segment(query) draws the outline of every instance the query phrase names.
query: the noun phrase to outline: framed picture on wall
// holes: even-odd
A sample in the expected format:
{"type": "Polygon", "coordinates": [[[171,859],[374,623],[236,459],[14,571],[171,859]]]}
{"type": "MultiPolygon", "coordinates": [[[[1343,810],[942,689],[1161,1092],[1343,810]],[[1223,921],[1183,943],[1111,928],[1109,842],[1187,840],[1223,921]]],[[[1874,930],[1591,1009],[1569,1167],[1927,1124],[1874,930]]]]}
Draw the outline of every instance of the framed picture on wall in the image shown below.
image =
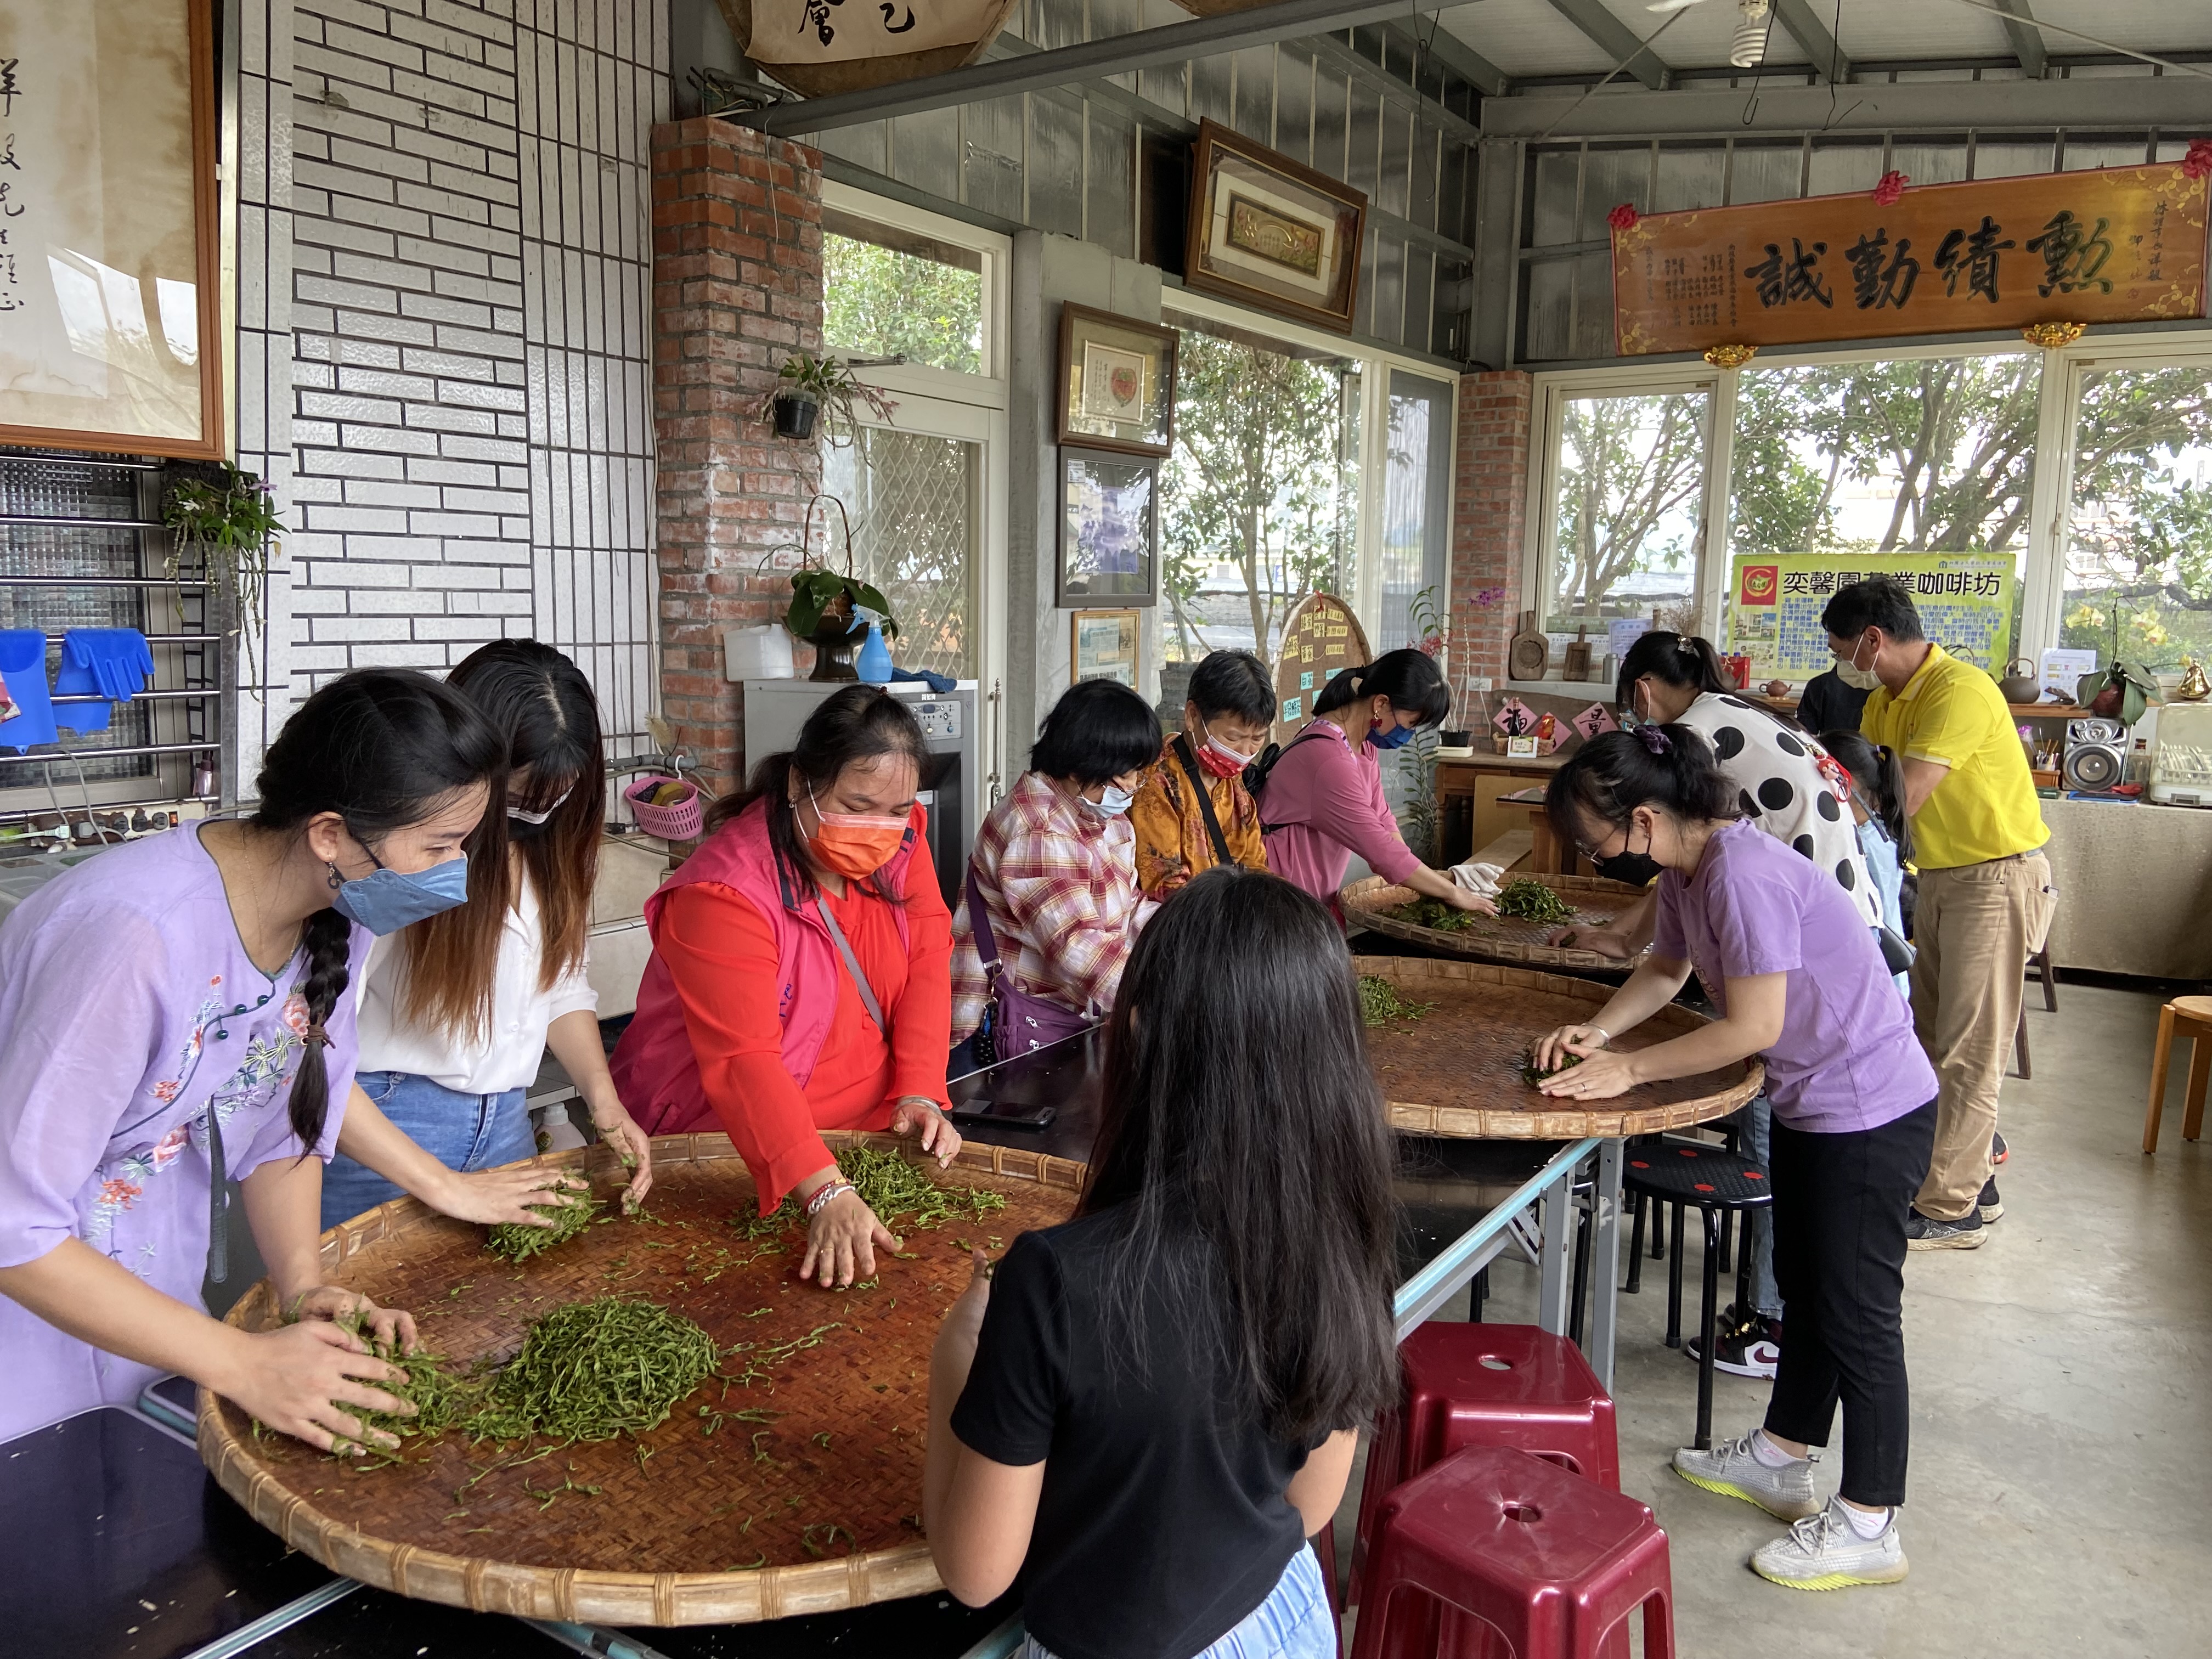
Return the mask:
{"type": "Polygon", "coordinates": [[[1273,313],[1340,331],[1351,331],[1355,310],[1367,198],[1363,193],[1209,120],[1205,120],[1196,142],[1186,252],[1185,283],[1273,313]]]}
{"type": "Polygon", "coordinates": [[[1078,682],[1091,678],[1110,678],[1135,688],[1139,658],[1139,615],[1135,610],[1078,611],[1072,618],[1072,680],[1078,682]]]}
{"type": "Polygon", "coordinates": [[[212,0],[0,0],[0,444],[208,459],[224,457],[212,0]]]}
{"type": "Polygon", "coordinates": [[[1056,604],[1062,609],[1109,602],[1122,605],[1151,606],[1158,600],[1158,459],[1064,447],[1060,453],[1060,519],[1056,604]]]}
{"type": "Polygon", "coordinates": [[[1136,454],[1165,457],[1171,448],[1177,337],[1174,330],[1071,303],[1063,306],[1060,327],[1059,441],[1136,454]]]}

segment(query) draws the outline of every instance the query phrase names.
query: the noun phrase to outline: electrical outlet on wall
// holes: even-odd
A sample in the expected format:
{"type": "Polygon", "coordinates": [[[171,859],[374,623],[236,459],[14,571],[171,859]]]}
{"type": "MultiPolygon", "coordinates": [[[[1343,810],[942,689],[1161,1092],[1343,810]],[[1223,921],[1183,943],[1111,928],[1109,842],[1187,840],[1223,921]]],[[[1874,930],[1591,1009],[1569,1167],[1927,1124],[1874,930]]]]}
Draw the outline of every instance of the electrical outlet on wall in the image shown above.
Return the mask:
{"type": "Polygon", "coordinates": [[[1487,677],[1476,677],[1467,682],[1471,690],[1480,692],[1488,692],[1494,689],[1492,680],[1487,677]]]}

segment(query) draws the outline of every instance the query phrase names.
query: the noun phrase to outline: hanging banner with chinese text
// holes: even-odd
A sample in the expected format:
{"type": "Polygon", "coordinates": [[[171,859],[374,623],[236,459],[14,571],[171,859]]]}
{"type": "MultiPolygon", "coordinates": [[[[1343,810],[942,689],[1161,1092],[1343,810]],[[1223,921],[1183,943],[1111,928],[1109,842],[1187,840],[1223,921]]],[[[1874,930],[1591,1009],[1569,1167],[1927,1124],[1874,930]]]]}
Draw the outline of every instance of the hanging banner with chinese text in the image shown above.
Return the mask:
{"type": "Polygon", "coordinates": [[[777,81],[808,98],[868,89],[957,68],[975,61],[998,34],[1015,0],[720,0],[720,9],[744,56],[777,81]]]}
{"type": "Polygon", "coordinates": [[[2196,318],[2204,313],[2209,179],[2190,179],[2178,162],[1912,188],[1886,206],[1868,193],[1647,216],[1612,234],[1617,337],[1621,355],[1701,350],[1721,344],[1769,345],[1991,330],[2045,321],[2112,322],[2196,318]]]}
{"type": "Polygon", "coordinates": [[[1911,591],[1925,637],[1980,666],[2002,668],[2009,657],[2015,562],[2010,554],[1976,553],[1737,555],[1733,558],[1727,629],[1727,649],[1751,658],[1753,681],[1771,678],[1800,680],[1826,671],[1835,663],[1820,616],[1837,590],[1876,574],[1893,577],[1911,591]]]}

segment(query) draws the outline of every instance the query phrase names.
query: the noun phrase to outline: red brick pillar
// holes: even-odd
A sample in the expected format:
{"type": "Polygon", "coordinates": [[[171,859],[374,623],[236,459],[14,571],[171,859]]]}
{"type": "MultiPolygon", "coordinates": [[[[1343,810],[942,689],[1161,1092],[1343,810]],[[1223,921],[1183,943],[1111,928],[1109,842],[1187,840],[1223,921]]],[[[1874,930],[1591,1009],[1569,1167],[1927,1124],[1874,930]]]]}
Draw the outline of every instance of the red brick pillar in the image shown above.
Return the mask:
{"type": "Polygon", "coordinates": [[[1506,652],[1522,602],[1534,380],[1527,372],[1499,371],[1467,374],[1460,380],[1451,571],[1453,678],[1486,677],[1501,685],[1507,677],[1506,652]]]}
{"type": "Polygon", "coordinates": [[[697,750],[710,788],[721,792],[743,773],[740,688],[724,678],[721,640],[725,629],[781,619],[806,503],[820,477],[814,444],[779,439],[759,410],[786,357],[795,349],[820,352],[823,307],[819,152],[714,118],[698,118],[653,128],[654,386],[663,709],[679,741],[697,750]]]}

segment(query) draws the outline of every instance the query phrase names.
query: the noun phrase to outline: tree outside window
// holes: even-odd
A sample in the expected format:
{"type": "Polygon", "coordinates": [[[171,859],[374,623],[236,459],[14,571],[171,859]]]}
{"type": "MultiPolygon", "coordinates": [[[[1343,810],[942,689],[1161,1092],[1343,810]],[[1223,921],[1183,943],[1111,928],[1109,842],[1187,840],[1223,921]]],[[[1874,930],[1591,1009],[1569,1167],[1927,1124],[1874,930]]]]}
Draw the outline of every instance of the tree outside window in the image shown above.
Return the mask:
{"type": "Polygon", "coordinates": [[[1574,398],[1565,405],[1555,493],[1553,577],[1543,625],[1554,633],[1589,629],[1602,635],[1607,621],[1661,611],[1662,623],[1694,631],[1696,568],[1705,477],[1709,394],[1702,392],[1574,398]]]}
{"type": "Polygon", "coordinates": [[[823,339],[828,349],[847,356],[903,356],[912,362],[964,373],[981,373],[982,367],[982,286],[981,255],[928,242],[928,254],[824,231],[823,240],[824,273],[823,339]]]}
{"type": "Polygon", "coordinates": [[[1162,588],[1168,609],[1164,654],[1171,659],[1194,659],[1218,647],[1253,648],[1269,662],[1288,612],[1310,591],[1345,593],[1356,569],[1360,376],[1357,365],[1342,360],[1299,358],[1249,342],[1186,329],[1179,336],[1174,449],[1163,471],[1162,588]]]}

